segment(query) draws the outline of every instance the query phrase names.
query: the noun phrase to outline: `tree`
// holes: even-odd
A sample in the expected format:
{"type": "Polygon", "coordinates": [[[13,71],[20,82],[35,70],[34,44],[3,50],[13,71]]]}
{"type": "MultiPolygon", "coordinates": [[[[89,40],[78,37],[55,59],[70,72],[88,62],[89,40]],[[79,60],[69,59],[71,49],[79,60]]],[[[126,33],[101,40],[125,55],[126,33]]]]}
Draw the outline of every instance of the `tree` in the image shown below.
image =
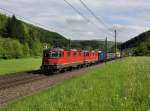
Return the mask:
{"type": "Polygon", "coordinates": [[[22,45],[16,40],[11,39],[7,38],[8,39],[0,39],[0,57],[3,58],[7,59],[12,58],[19,58],[23,57],[22,45]]]}
{"type": "Polygon", "coordinates": [[[32,42],[31,49],[30,51],[31,55],[36,56],[41,56],[42,55],[42,51],[43,49],[42,45],[39,40],[35,40],[37,41],[32,42]]]}
{"type": "Polygon", "coordinates": [[[139,46],[134,49],[134,55],[139,56],[141,56],[148,55],[149,51],[147,45],[146,44],[142,42],[139,46]]]}
{"type": "Polygon", "coordinates": [[[9,17],[8,22],[4,30],[4,36],[7,37],[11,37],[15,39],[18,39],[21,43],[25,43],[26,41],[26,37],[23,25],[22,25],[21,21],[17,20],[15,16],[13,14],[12,18],[10,18],[9,17]]]}
{"type": "Polygon", "coordinates": [[[10,41],[12,42],[12,46],[13,46],[11,50],[12,50],[12,54],[11,54],[13,58],[20,58],[24,56],[23,53],[23,45],[18,42],[17,40],[12,40],[14,41],[10,41]]]}
{"type": "Polygon", "coordinates": [[[29,47],[27,43],[26,42],[23,46],[23,56],[26,57],[30,56],[30,51],[29,47]]]}
{"type": "Polygon", "coordinates": [[[4,39],[0,38],[0,58],[2,58],[4,53],[3,44],[3,40],[4,39]]]}

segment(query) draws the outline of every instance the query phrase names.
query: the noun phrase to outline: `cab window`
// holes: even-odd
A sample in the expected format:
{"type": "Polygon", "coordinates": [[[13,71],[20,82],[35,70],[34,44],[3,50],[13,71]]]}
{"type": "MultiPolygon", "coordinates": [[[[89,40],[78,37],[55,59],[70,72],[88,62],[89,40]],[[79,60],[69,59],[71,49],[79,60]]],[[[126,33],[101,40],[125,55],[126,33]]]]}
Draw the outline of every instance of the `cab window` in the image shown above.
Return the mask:
{"type": "Polygon", "coordinates": [[[64,56],[64,53],[59,51],[55,51],[57,52],[51,52],[50,57],[53,58],[59,58],[64,56]]]}
{"type": "Polygon", "coordinates": [[[51,52],[51,57],[54,58],[60,57],[60,53],[58,52],[51,52]]]}

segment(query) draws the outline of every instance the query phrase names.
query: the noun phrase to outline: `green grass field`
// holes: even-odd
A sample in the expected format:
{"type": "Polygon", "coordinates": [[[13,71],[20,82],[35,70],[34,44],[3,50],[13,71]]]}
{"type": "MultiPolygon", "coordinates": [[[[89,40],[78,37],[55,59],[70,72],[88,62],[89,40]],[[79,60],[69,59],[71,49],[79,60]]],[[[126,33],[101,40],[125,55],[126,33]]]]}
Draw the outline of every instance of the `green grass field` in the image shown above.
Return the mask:
{"type": "Polygon", "coordinates": [[[88,74],[68,80],[67,80],[61,84],[52,87],[45,91],[42,91],[32,96],[21,98],[15,102],[4,107],[0,109],[0,111],[150,111],[150,58],[146,57],[139,57],[135,58],[128,58],[125,60],[119,60],[111,64],[107,64],[95,70],[91,70],[88,74]]]}
{"type": "Polygon", "coordinates": [[[13,73],[19,72],[32,70],[39,69],[41,64],[41,58],[27,58],[23,59],[19,59],[7,60],[0,60],[0,75],[3,75],[13,73]]]}

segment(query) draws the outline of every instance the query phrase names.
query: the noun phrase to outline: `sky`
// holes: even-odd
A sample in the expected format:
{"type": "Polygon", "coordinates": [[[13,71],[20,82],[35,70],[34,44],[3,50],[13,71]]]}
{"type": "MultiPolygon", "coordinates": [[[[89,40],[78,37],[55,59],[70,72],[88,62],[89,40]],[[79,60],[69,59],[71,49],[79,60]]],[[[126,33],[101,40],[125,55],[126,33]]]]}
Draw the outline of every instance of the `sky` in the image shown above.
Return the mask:
{"type": "Polygon", "coordinates": [[[150,0],[82,0],[95,14],[101,21],[101,22],[94,18],[88,10],[81,4],[80,0],[66,0],[75,7],[84,17],[84,18],[81,16],[67,4],[62,0],[0,0],[0,8],[0,13],[3,13],[8,15],[12,15],[13,14],[3,10],[1,10],[2,9],[6,9],[14,13],[18,19],[20,19],[47,29],[51,31],[54,31],[59,33],[63,35],[67,38],[74,40],[94,40],[92,39],[104,40],[107,36],[108,40],[114,41],[114,29],[118,30],[117,31],[117,41],[122,42],[126,41],[150,29],[150,0]]]}

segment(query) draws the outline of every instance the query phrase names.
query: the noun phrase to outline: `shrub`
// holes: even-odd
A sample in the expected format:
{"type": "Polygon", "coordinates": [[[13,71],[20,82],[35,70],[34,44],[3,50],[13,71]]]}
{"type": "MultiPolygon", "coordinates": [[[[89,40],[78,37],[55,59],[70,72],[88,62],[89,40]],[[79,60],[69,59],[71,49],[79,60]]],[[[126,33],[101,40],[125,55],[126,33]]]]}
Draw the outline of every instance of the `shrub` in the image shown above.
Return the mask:
{"type": "Polygon", "coordinates": [[[0,57],[6,59],[15,58],[19,58],[23,57],[23,49],[22,51],[23,46],[22,43],[21,45],[19,41],[7,38],[8,39],[0,39],[0,57]]]}
{"type": "Polygon", "coordinates": [[[36,56],[41,56],[43,48],[42,47],[42,43],[41,45],[40,41],[37,40],[33,42],[31,46],[31,50],[30,51],[31,55],[36,56]]]}
{"type": "Polygon", "coordinates": [[[27,43],[26,42],[23,46],[23,53],[24,57],[29,57],[30,55],[30,51],[29,47],[27,43]]]}

